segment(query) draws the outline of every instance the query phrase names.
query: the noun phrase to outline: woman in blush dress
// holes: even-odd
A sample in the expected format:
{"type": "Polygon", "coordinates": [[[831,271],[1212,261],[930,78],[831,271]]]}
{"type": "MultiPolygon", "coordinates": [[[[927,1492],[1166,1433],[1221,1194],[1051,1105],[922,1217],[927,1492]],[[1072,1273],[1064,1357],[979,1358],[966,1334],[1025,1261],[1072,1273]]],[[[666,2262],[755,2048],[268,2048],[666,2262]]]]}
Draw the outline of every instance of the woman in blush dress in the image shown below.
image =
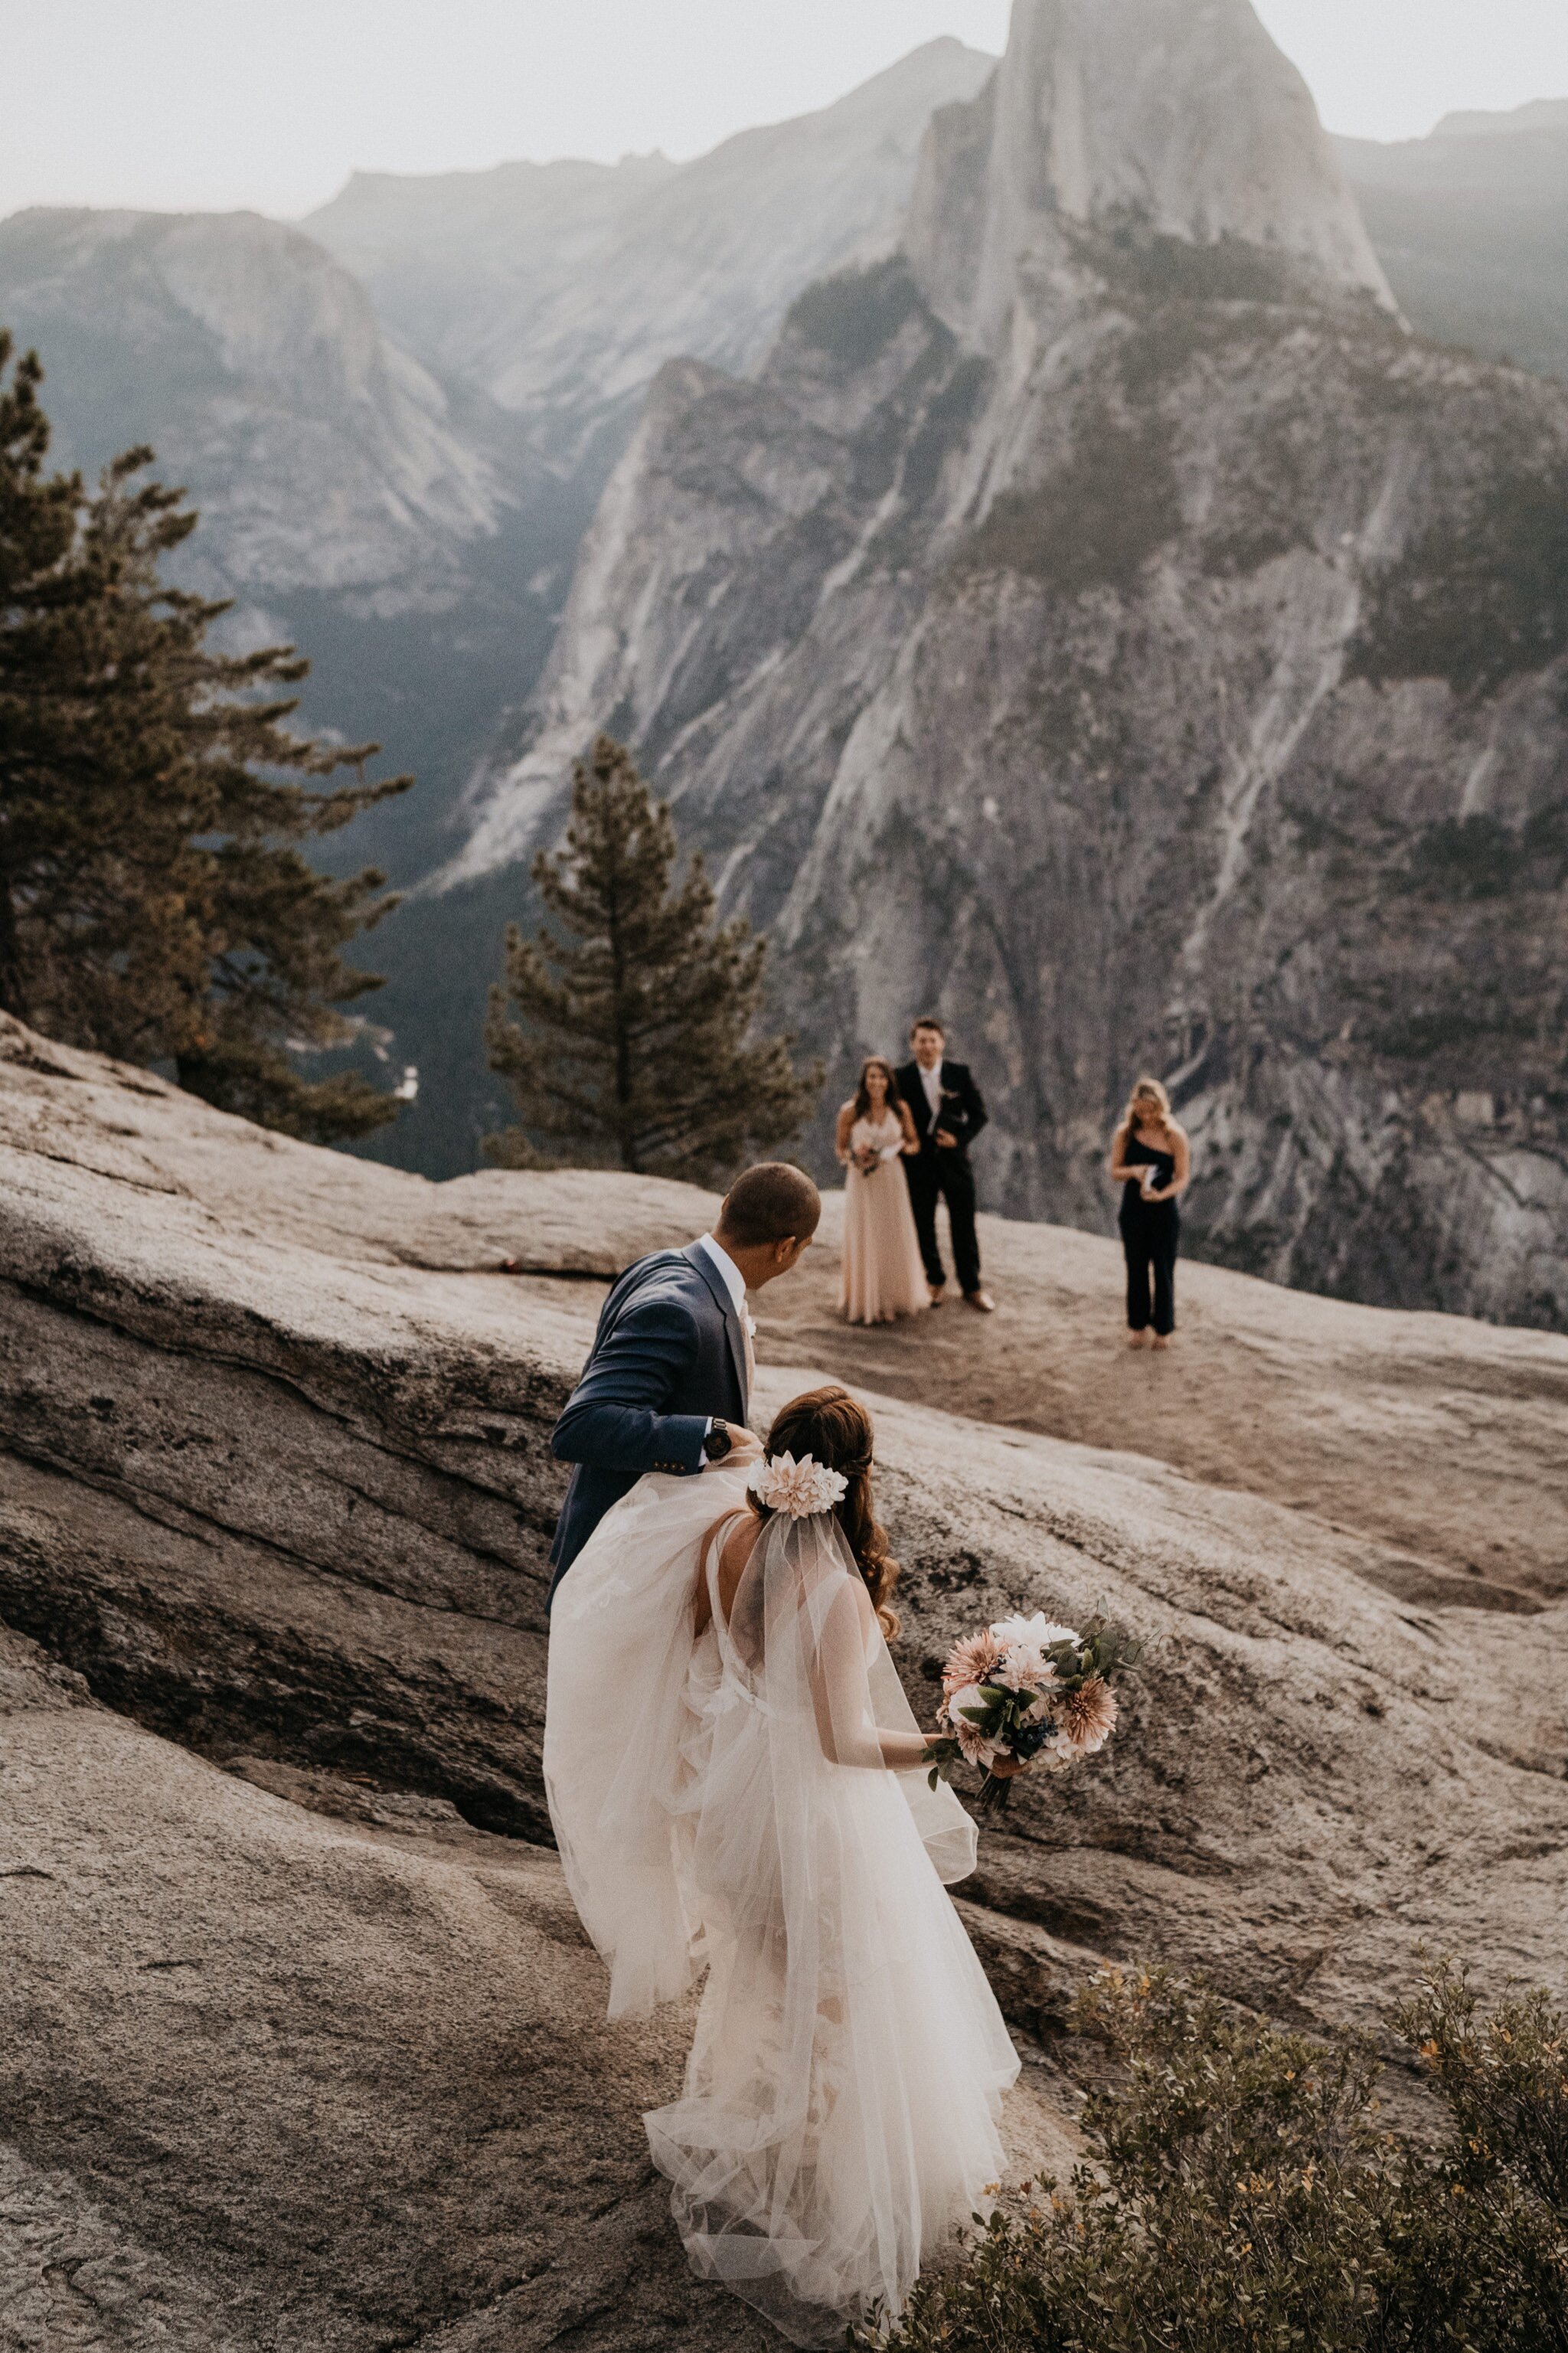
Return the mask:
{"type": "Polygon", "coordinates": [[[922,1312],[931,1303],[908,1187],[900,1163],[901,1155],[919,1154],[919,1137],[889,1061],[873,1056],[863,1063],[856,1095],[839,1109],[836,1141],[837,1156],[847,1170],[839,1310],[851,1324],[872,1324],[922,1312]]]}

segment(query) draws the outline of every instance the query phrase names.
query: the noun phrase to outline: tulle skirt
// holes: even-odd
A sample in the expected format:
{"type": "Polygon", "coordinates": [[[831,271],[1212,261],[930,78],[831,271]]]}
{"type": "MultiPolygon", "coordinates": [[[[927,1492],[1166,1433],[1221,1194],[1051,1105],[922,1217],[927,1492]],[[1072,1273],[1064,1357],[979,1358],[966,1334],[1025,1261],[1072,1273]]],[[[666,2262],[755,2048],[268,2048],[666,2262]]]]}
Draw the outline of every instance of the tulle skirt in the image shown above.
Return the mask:
{"type": "Polygon", "coordinates": [[[850,1323],[869,1324],[915,1314],[930,1307],[930,1296],[903,1167],[897,1159],[879,1166],[868,1176],[851,1165],[847,1170],[839,1310],[850,1323]]]}
{"type": "Polygon", "coordinates": [[[897,2315],[923,2264],[974,2211],[988,2211],[1004,2164],[998,2125],[1002,2096],[1019,2066],[989,1986],[920,1834],[905,1778],[844,1767],[827,1773],[806,1825],[773,1802],[766,1725],[723,1690],[711,1641],[692,1662],[693,1721],[683,1813],[682,1874],[710,1967],[681,2099],[645,2117],[653,2162],[672,2184],[672,2210],[694,2272],[726,2284],[799,2347],[839,2346],[850,2320],[897,2315]]]}

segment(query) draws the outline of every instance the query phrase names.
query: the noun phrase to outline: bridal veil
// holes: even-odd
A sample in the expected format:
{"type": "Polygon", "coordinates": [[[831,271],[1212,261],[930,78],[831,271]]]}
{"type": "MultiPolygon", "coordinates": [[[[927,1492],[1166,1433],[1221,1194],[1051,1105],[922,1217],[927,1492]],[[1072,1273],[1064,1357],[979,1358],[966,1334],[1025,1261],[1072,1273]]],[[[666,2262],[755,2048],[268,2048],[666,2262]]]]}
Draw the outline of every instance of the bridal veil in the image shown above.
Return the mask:
{"type": "Polygon", "coordinates": [[[832,1514],[766,1520],[723,1622],[715,1582],[721,1541],[744,1504],[744,1465],[687,1480],[648,1477],[607,1516],[559,1588],[552,1625],[545,1751],[547,1789],[569,1883],[586,1928],[611,1968],[611,2015],[647,2010],[708,1972],[682,2097],[645,2118],[653,2159],[672,2183],[672,2208],[694,2269],[731,2287],[801,2346],[839,2344],[847,2319],[898,2312],[920,2268],[1000,2176],[999,2105],[1018,2063],[980,1966],[942,1886],[973,1869],[976,1832],[950,1790],[884,1766],[880,1734],[918,1731],[855,1562],[832,1514]],[[709,1578],[713,1621],[698,1640],[692,1609],[699,1573],[709,1578]]]}

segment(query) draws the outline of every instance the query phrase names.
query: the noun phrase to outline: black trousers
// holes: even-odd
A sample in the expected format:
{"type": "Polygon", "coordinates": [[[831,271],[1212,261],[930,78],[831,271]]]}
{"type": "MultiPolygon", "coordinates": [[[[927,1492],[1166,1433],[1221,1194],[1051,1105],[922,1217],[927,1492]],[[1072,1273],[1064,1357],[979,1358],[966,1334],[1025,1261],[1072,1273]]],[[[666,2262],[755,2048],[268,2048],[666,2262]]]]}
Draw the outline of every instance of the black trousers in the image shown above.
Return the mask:
{"type": "Polygon", "coordinates": [[[1168,1335],[1174,1328],[1174,1271],[1179,1245],[1180,1214],[1174,1200],[1121,1209],[1119,1219],[1127,1267],[1127,1319],[1130,1329],[1142,1332],[1152,1324],[1156,1335],[1168,1335]]]}
{"type": "Polygon", "coordinates": [[[973,1175],[965,1155],[960,1149],[935,1147],[903,1160],[927,1282],[938,1286],[947,1280],[937,1240],[936,1216],[938,1198],[945,1198],[948,1206],[955,1271],[960,1287],[966,1294],[981,1289],[980,1256],[975,1228],[975,1190],[973,1175]]]}

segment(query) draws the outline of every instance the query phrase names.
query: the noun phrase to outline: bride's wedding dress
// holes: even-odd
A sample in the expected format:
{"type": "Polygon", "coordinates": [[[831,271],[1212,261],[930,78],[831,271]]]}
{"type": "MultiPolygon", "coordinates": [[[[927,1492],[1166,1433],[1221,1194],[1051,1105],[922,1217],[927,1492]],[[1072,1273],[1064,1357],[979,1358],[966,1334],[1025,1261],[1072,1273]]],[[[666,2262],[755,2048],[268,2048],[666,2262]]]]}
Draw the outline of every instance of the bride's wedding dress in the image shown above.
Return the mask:
{"type": "Polygon", "coordinates": [[[765,1522],[724,1623],[718,1605],[717,1559],[745,1494],[745,1464],[684,1480],[650,1475],[607,1515],[558,1590],[552,1622],[545,1746],[546,1788],[569,1883],[585,1926],[611,1968],[610,2015],[647,2010],[708,1973],[681,2098],[645,2117],[653,2160],[672,2184],[672,2209],[695,2271],[728,2284],[801,2347],[839,2345],[848,2320],[898,2312],[922,2263],[986,2198],[1002,2171],[999,2103],[1019,2065],[988,1985],[942,1884],[973,1869],[976,1832],[949,1789],[885,1767],[877,1733],[917,1730],[857,1568],[832,1514],[765,1522]],[[708,1580],[714,1616],[698,1639],[692,1608],[700,1571],[708,1580]]]}

